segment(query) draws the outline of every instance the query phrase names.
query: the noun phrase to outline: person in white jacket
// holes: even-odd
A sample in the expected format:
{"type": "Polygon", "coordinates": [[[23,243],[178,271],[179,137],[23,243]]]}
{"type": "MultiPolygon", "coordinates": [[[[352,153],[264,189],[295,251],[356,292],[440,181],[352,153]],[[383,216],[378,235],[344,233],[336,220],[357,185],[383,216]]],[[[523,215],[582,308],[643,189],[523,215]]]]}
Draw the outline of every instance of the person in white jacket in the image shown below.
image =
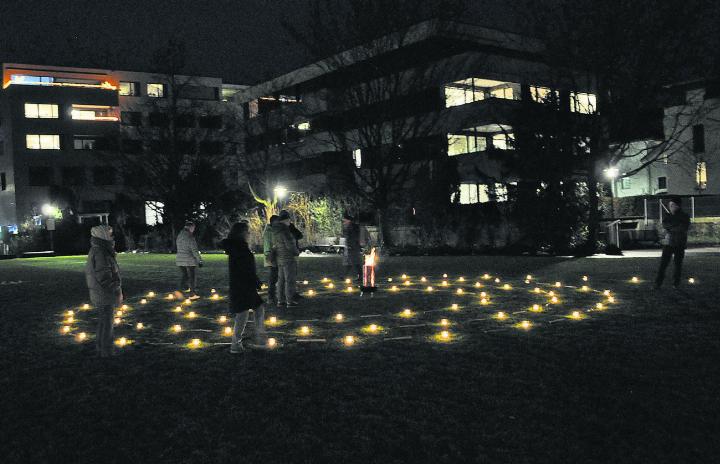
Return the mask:
{"type": "Polygon", "coordinates": [[[186,222],[184,227],[177,237],[176,242],[177,253],[176,256],[176,264],[179,268],[181,272],[181,279],[180,288],[184,291],[189,293],[189,299],[199,299],[200,297],[197,293],[197,277],[196,268],[202,267],[203,263],[201,255],[198,249],[197,243],[193,234],[196,226],[193,222],[186,222]]]}

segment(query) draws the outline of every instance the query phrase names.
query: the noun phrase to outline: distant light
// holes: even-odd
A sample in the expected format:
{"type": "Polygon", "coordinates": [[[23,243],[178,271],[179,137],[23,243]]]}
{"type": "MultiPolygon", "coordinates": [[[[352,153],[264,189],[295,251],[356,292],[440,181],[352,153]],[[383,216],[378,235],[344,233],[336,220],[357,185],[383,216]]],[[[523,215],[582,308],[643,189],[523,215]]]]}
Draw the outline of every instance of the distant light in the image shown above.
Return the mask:
{"type": "Polygon", "coordinates": [[[50,217],[55,217],[58,211],[58,208],[52,205],[48,204],[44,204],[41,209],[43,215],[50,217]]]}
{"type": "Polygon", "coordinates": [[[605,170],[605,176],[610,179],[614,179],[618,177],[620,173],[618,168],[616,167],[610,167],[606,169],[605,170]]]}
{"type": "Polygon", "coordinates": [[[281,185],[277,185],[273,190],[274,194],[276,198],[281,199],[285,198],[288,192],[287,188],[281,185]]]}
{"type": "Polygon", "coordinates": [[[335,315],[335,319],[338,323],[339,322],[343,321],[344,317],[343,314],[339,313],[335,315]]]}
{"type": "Polygon", "coordinates": [[[448,319],[441,319],[440,324],[441,326],[446,327],[450,324],[449,323],[448,319]]]}
{"type": "Polygon", "coordinates": [[[138,322],[136,325],[136,329],[138,330],[142,330],[144,328],[144,324],[142,322],[138,322]]]}
{"type": "Polygon", "coordinates": [[[348,335],[344,337],[343,341],[346,346],[349,346],[354,344],[355,340],[354,336],[350,335],[348,335]]]}
{"type": "Polygon", "coordinates": [[[268,347],[273,348],[277,345],[277,342],[275,338],[268,338],[267,343],[268,347]]]}

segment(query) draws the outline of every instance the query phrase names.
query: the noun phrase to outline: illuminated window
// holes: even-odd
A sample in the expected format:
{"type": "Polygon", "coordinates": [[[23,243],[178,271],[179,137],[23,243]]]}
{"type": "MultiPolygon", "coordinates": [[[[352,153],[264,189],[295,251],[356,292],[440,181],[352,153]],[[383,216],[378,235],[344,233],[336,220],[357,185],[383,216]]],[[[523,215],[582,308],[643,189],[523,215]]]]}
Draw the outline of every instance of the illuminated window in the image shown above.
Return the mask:
{"type": "Polygon", "coordinates": [[[32,134],[26,134],[26,148],[32,150],[60,150],[60,135],[32,134]]]}
{"type": "Polygon", "coordinates": [[[513,91],[512,87],[506,86],[501,87],[497,87],[490,90],[490,95],[492,98],[513,99],[513,91]]]}
{"type": "Polygon", "coordinates": [[[697,162],[696,169],[696,183],[698,189],[703,190],[707,188],[707,167],[705,161],[697,162]]]}
{"type": "Polygon", "coordinates": [[[353,160],[356,167],[359,168],[362,166],[362,153],[361,149],[357,148],[359,149],[354,149],[352,153],[353,160]]]}
{"type": "Polygon", "coordinates": [[[484,136],[465,135],[453,134],[448,134],[448,156],[453,156],[484,151],[486,150],[486,140],[484,136]]]}
{"type": "Polygon", "coordinates": [[[145,220],[147,225],[152,226],[164,223],[163,222],[162,216],[163,212],[164,204],[160,202],[150,201],[145,201],[145,220]]]}
{"type": "Polygon", "coordinates": [[[138,84],[135,82],[119,82],[119,96],[136,96],[139,94],[138,89],[138,84]]]}
{"type": "Polygon", "coordinates": [[[538,103],[545,103],[557,101],[559,98],[559,93],[556,89],[554,91],[549,88],[541,86],[535,86],[533,84],[530,88],[531,99],[538,103]]]}
{"type": "Polygon", "coordinates": [[[493,201],[502,202],[507,201],[507,188],[504,184],[496,183],[494,185],[471,183],[461,183],[459,187],[459,204],[470,204],[485,203],[493,201]]]}
{"type": "Polygon", "coordinates": [[[500,150],[510,150],[514,149],[514,133],[501,133],[499,134],[495,134],[492,136],[493,148],[500,150]]]}
{"type": "Polygon", "coordinates": [[[101,121],[116,121],[118,120],[113,111],[112,107],[108,106],[72,104],[71,119],[78,120],[101,121]]]}
{"type": "Polygon", "coordinates": [[[571,92],[570,97],[570,107],[571,111],[579,113],[590,114],[595,112],[597,108],[597,103],[595,94],[571,92]]]}
{"type": "Polygon", "coordinates": [[[160,83],[148,83],[146,86],[146,92],[148,97],[157,98],[163,98],[165,95],[165,91],[164,84],[160,83]]]}
{"type": "Polygon", "coordinates": [[[40,76],[24,75],[12,74],[11,77],[11,83],[19,85],[51,85],[54,81],[53,77],[45,76],[40,76]]]}
{"type": "Polygon", "coordinates": [[[35,119],[39,118],[44,119],[58,119],[58,104],[45,104],[25,103],[24,108],[25,114],[25,118],[30,118],[35,119]]]}

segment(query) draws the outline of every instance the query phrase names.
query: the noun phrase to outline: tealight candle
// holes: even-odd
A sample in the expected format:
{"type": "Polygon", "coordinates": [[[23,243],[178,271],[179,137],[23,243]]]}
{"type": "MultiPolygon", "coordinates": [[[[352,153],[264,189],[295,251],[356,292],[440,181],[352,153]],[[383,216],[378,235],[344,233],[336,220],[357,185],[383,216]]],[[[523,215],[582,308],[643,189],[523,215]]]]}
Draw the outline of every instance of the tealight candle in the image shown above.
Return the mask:
{"type": "Polygon", "coordinates": [[[485,298],[481,298],[481,301],[480,301],[482,305],[486,305],[488,304],[488,300],[485,298]]]}
{"type": "Polygon", "coordinates": [[[448,286],[448,282],[446,281],[442,281],[441,285],[444,286],[448,286]]]}
{"type": "Polygon", "coordinates": [[[537,304],[533,304],[531,310],[535,312],[538,312],[542,310],[541,306],[537,304]]]}
{"type": "Polygon", "coordinates": [[[502,320],[506,319],[507,317],[506,313],[501,311],[496,314],[497,319],[502,320]]]}
{"type": "Polygon", "coordinates": [[[487,293],[483,291],[483,292],[480,293],[481,298],[482,297],[486,297],[487,295],[487,293]]]}
{"type": "Polygon", "coordinates": [[[541,289],[539,287],[535,287],[533,290],[534,293],[541,293],[541,289]]]}
{"type": "Polygon", "coordinates": [[[181,325],[177,324],[176,324],[174,325],[173,325],[171,330],[174,332],[178,333],[182,331],[182,329],[181,325]]]}
{"type": "Polygon", "coordinates": [[[446,327],[449,325],[449,321],[446,319],[441,319],[440,324],[441,326],[446,327]]]}
{"type": "Polygon", "coordinates": [[[339,313],[335,315],[335,320],[339,322],[342,321],[343,321],[344,317],[343,314],[339,313]]]}
{"type": "Polygon", "coordinates": [[[348,291],[346,292],[351,292],[353,291],[353,287],[352,286],[348,286],[346,290],[348,291]]]}
{"type": "Polygon", "coordinates": [[[271,316],[268,321],[269,324],[273,325],[277,324],[277,317],[275,316],[271,316]]]}
{"type": "Polygon", "coordinates": [[[508,284],[504,284],[503,287],[504,290],[510,290],[511,288],[512,287],[508,284]]]}
{"type": "Polygon", "coordinates": [[[121,318],[115,318],[114,320],[114,324],[117,325],[121,324],[122,321],[121,318]]]}
{"type": "Polygon", "coordinates": [[[596,309],[600,310],[604,309],[604,307],[603,303],[597,303],[596,305],[596,309]]]}
{"type": "Polygon", "coordinates": [[[86,310],[90,309],[90,305],[86,303],[87,304],[83,304],[82,309],[86,310]]]}
{"type": "Polygon", "coordinates": [[[457,303],[454,303],[451,305],[451,309],[454,310],[458,310],[459,307],[457,303]]]}
{"type": "Polygon", "coordinates": [[[196,317],[196,313],[193,311],[192,311],[187,314],[188,319],[189,318],[192,319],[196,317]]]}
{"type": "Polygon", "coordinates": [[[142,322],[138,322],[136,325],[136,329],[138,330],[142,330],[144,328],[144,324],[142,322]]]}
{"type": "Polygon", "coordinates": [[[525,320],[521,322],[520,325],[522,328],[527,330],[528,329],[532,326],[531,325],[530,321],[525,320]]]}
{"type": "Polygon", "coordinates": [[[308,335],[310,332],[310,328],[307,326],[302,326],[300,330],[301,334],[306,335],[308,335]]]}
{"type": "Polygon", "coordinates": [[[276,346],[277,342],[275,338],[268,338],[267,343],[268,347],[272,348],[276,346]]]}
{"type": "Polygon", "coordinates": [[[633,283],[637,283],[639,282],[639,278],[635,276],[633,276],[631,280],[633,283]]]}
{"type": "Polygon", "coordinates": [[[149,291],[147,295],[147,297],[152,298],[155,296],[155,292],[151,291],[149,291]]]}
{"type": "Polygon", "coordinates": [[[442,330],[440,335],[442,339],[446,339],[445,340],[449,339],[450,335],[448,331],[444,330],[442,330]]]}
{"type": "Polygon", "coordinates": [[[305,280],[303,281],[303,285],[308,285],[309,283],[309,281],[305,280]]]}
{"type": "Polygon", "coordinates": [[[122,337],[116,340],[116,345],[120,346],[118,347],[123,347],[127,345],[128,341],[125,337],[122,337]]]}
{"type": "Polygon", "coordinates": [[[407,279],[407,275],[406,274],[402,274],[401,278],[404,280],[405,279],[407,279]]]}
{"type": "Polygon", "coordinates": [[[461,276],[461,277],[458,278],[458,281],[463,282],[465,281],[465,278],[461,276]]]}
{"type": "Polygon", "coordinates": [[[427,281],[426,277],[422,276],[420,280],[422,281],[420,282],[425,282],[427,281]]]}
{"type": "Polygon", "coordinates": [[[392,276],[391,278],[390,276],[387,280],[388,282],[392,282],[393,280],[392,276]]]}
{"type": "Polygon", "coordinates": [[[227,316],[223,316],[225,315],[219,317],[219,322],[225,324],[227,320],[227,316]]]}
{"type": "Polygon", "coordinates": [[[182,310],[181,306],[177,306],[173,308],[173,312],[180,313],[178,312],[182,312],[182,310]]]}
{"type": "Polygon", "coordinates": [[[464,292],[462,288],[458,288],[456,291],[457,294],[463,294],[464,292]]]}
{"type": "Polygon", "coordinates": [[[445,272],[443,275],[443,278],[447,278],[448,276],[445,272]]]}
{"type": "Polygon", "coordinates": [[[121,310],[117,310],[116,312],[116,316],[121,317],[123,315],[123,311],[121,310]]]}
{"type": "Polygon", "coordinates": [[[413,316],[412,315],[412,311],[409,309],[404,309],[402,312],[402,316],[407,317],[413,316]]]}
{"type": "Polygon", "coordinates": [[[500,283],[501,279],[500,281],[500,278],[495,278],[495,283],[500,283]]]}
{"type": "Polygon", "coordinates": [[[349,346],[353,344],[354,344],[355,340],[353,336],[352,335],[348,335],[344,337],[343,341],[345,345],[349,346]]]}
{"type": "Polygon", "coordinates": [[[532,276],[529,274],[527,275],[526,276],[526,280],[532,280],[532,276]]]}
{"type": "Polygon", "coordinates": [[[486,280],[487,280],[491,278],[492,277],[488,274],[486,273],[481,277],[486,280]]]}
{"type": "Polygon", "coordinates": [[[375,324],[371,324],[368,328],[369,331],[372,332],[376,332],[378,330],[378,326],[375,324]]]}
{"type": "Polygon", "coordinates": [[[77,340],[79,341],[83,341],[87,338],[87,334],[84,332],[82,332],[77,335],[77,340]]]}
{"type": "Polygon", "coordinates": [[[144,305],[145,304],[147,304],[147,300],[144,298],[140,300],[140,303],[144,305]]]}
{"type": "Polygon", "coordinates": [[[694,284],[695,283],[695,279],[691,277],[691,278],[688,279],[688,283],[690,284],[694,284]]]}
{"type": "Polygon", "coordinates": [[[130,307],[126,304],[123,304],[121,307],[122,310],[128,310],[129,308],[130,307]]]}
{"type": "Polygon", "coordinates": [[[231,335],[233,331],[231,327],[224,327],[223,331],[225,335],[231,335]]]}
{"type": "Polygon", "coordinates": [[[575,319],[580,319],[581,317],[581,315],[579,311],[573,311],[571,315],[572,318],[575,319]]]}
{"type": "Polygon", "coordinates": [[[475,282],[474,286],[477,288],[480,288],[481,286],[480,282],[475,282]]]}
{"type": "Polygon", "coordinates": [[[200,339],[195,338],[191,340],[191,345],[193,348],[197,348],[200,347],[201,343],[200,339]]]}
{"type": "Polygon", "coordinates": [[[67,316],[70,317],[74,316],[74,311],[70,310],[69,309],[66,313],[67,316]]]}
{"type": "Polygon", "coordinates": [[[315,293],[316,292],[312,289],[309,289],[308,292],[307,292],[309,296],[313,296],[315,293]]]}
{"type": "Polygon", "coordinates": [[[71,331],[71,327],[67,326],[65,326],[62,328],[62,332],[66,334],[70,332],[71,331]]]}
{"type": "Polygon", "coordinates": [[[558,281],[559,282],[555,282],[555,287],[559,288],[560,287],[562,286],[562,283],[558,281]]]}
{"type": "Polygon", "coordinates": [[[334,284],[332,282],[328,284],[327,287],[327,288],[332,289],[334,288],[334,284]]]}
{"type": "Polygon", "coordinates": [[[394,285],[389,289],[392,291],[397,291],[398,289],[398,287],[394,285]]]}
{"type": "Polygon", "coordinates": [[[174,294],[170,293],[168,293],[166,298],[169,300],[171,300],[175,298],[174,294]]]}
{"type": "Polygon", "coordinates": [[[589,276],[585,275],[583,277],[582,275],[582,280],[586,282],[588,281],[588,277],[589,276]]]}
{"type": "Polygon", "coordinates": [[[555,296],[553,296],[550,301],[552,302],[550,303],[558,303],[558,298],[555,296]]]}
{"type": "Polygon", "coordinates": [[[433,287],[431,286],[429,286],[425,289],[429,292],[432,292],[433,291],[433,287]]]}

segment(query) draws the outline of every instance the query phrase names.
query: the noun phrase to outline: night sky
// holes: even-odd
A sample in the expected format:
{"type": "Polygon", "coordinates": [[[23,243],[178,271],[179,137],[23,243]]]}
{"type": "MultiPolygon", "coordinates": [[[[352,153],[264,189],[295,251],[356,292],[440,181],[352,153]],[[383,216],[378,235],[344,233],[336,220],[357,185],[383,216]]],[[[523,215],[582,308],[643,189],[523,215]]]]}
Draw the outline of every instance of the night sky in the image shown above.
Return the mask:
{"type": "MultiPolygon", "coordinates": [[[[309,61],[303,50],[288,39],[281,24],[283,16],[293,18],[303,14],[304,0],[215,0],[199,1],[175,0],[159,1],[137,0],[112,1],[94,0],[0,0],[0,62],[24,62],[53,65],[86,66],[142,71],[150,69],[152,52],[172,38],[180,38],[187,43],[187,73],[222,77],[229,83],[252,84],[305,64],[309,61]]],[[[513,21],[505,0],[482,1],[483,12],[476,17],[498,27],[513,29],[513,21]]]]}

